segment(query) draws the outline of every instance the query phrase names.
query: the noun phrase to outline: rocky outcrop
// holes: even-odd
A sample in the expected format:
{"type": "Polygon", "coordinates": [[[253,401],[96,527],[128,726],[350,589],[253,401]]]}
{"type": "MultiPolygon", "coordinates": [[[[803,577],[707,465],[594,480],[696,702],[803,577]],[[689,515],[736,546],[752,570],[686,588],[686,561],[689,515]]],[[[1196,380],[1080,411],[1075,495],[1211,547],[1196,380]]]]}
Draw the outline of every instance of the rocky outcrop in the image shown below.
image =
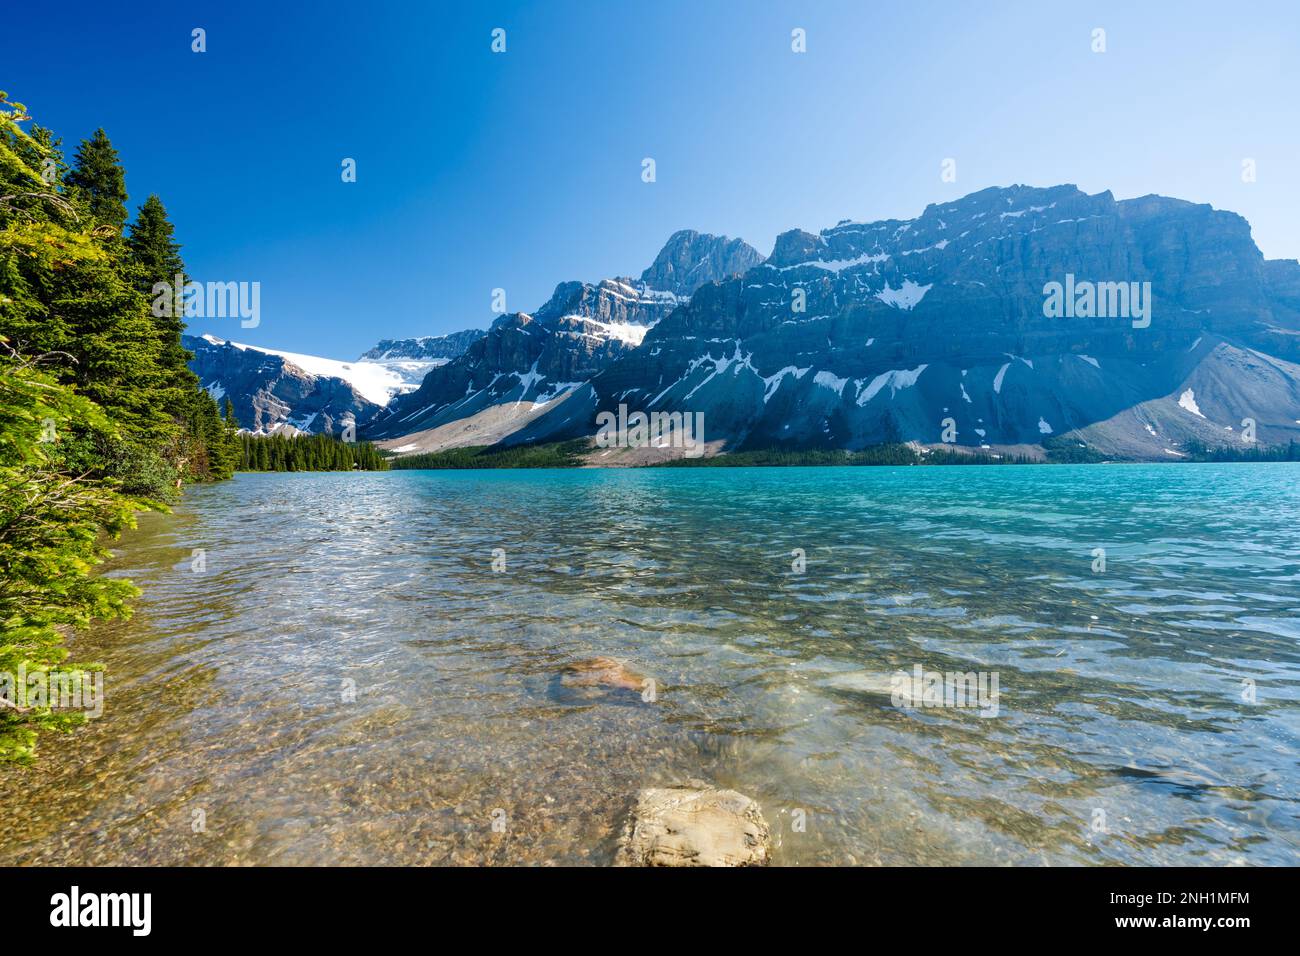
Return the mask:
{"type": "Polygon", "coordinates": [[[701,786],[642,789],[624,832],[616,862],[622,866],[766,866],[770,859],[771,833],[756,802],[738,792],[701,786]]]}

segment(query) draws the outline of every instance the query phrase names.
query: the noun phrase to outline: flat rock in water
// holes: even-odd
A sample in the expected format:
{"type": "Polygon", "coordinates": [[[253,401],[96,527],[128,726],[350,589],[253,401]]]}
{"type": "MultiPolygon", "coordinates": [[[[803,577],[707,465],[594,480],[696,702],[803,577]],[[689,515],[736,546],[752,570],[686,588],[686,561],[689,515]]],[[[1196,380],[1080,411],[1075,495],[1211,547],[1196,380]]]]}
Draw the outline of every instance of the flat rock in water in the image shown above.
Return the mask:
{"type": "Polygon", "coordinates": [[[644,688],[645,678],[631,669],[624,663],[608,657],[597,657],[567,665],[564,669],[561,680],[566,685],[572,687],[607,687],[639,691],[644,688]]]}
{"type": "Polygon", "coordinates": [[[638,794],[638,801],[624,834],[617,861],[619,866],[762,866],[769,862],[771,835],[757,802],[735,791],[704,787],[645,788],[638,794]]]}

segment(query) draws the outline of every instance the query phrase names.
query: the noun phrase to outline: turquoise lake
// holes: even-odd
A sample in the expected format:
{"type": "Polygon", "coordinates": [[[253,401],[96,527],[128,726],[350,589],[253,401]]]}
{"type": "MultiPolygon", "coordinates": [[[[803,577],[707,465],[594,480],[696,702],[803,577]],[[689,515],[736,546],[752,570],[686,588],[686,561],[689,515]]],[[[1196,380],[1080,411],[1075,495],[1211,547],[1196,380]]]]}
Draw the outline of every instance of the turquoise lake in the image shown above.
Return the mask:
{"type": "Polygon", "coordinates": [[[449,471],[342,474],[241,474],[228,483],[192,488],[171,515],[148,514],[117,545],[106,573],[129,577],[144,590],[132,620],[99,626],[71,641],[75,657],[107,665],[105,715],[70,737],[44,736],[37,765],[0,773],[0,863],[315,864],[608,864],[639,788],[697,780],[733,788],[758,800],[775,838],[775,864],[1296,864],[1300,841],[1300,465],[1174,465],[449,471]],[[915,670],[997,676],[997,710],[900,705],[892,681],[915,670]],[[652,692],[565,683],[564,667],[596,657],[614,658],[651,682],[652,692]]]}

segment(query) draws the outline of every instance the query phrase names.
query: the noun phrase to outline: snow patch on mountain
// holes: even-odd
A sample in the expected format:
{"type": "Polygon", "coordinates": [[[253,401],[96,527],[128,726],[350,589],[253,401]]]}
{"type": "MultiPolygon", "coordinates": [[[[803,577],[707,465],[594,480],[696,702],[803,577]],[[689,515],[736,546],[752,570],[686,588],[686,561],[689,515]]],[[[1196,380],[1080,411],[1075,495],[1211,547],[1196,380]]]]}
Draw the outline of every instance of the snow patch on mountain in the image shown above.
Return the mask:
{"type": "Polygon", "coordinates": [[[572,315],[565,318],[581,321],[588,327],[599,333],[598,337],[605,339],[615,339],[634,347],[639,346],[644,339],[646,334],[653,325],[642,325],[630,323],[606,323],[587,317],[579,315],[572,315]]]}
{"type": "Polygon", "coordinates": [[[883,262],[890,258],[888,254],[883,253],[865,254],[850,259],[834,260],[816,260],[797,263],[783,267],[779,271],[811,266],[828,272],[839,273],[846,269],[866,264],[883,262]]]}
{"type": "Polygon", "coordinates": [[[856,405],[861,406],[866,404],[873,398],[887,385],[891,388],[891,399],[897,391],[913,386],[928,365],[923,364],[912,370],[892,370],[876,376],[857,396],[856,405]]]}
{"type": "Polygon", "coordinates": [[[765,389],[763,400],[765,405],[779,388],[785,376],[791,374],[795,375],[796,379],[800,379],[811,369],[807,368],[800,369],[794,366],[786,366],[772,376],[763,378],[765,389]]]}
{"type": "Polygon", "coordinates": [[[909,279],[905,279],[899,289],[893,289],[887,281],[884,289],[874,297],[887,305],[904,310],[911,310],[922,300],[933,284],[922,286],[909,279]]]}
{"type": "Polygon", "coordinates": [[[1195,398],[1194,390],[1189,388],[1180,395],[1178,402],[1179,406],[1193,414],[1201,418],[1205,418],[1204,414],[1200,410],[1195,398]]]}
{"type": "Polygon", "coordinates": [[[842,395],[843,390],[847,383],[848,379],[838,377],[827,371],[818,371],[814,377],[814,382],[835,392],[842,395]]]}

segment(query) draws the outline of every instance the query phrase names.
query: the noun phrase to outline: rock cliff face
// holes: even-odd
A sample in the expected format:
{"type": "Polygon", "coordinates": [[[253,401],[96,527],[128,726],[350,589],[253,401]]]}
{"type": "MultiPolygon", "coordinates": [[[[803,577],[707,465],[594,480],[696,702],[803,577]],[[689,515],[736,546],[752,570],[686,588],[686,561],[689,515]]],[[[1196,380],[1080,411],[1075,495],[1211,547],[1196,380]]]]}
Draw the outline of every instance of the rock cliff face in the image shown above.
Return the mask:
{"type": "Polygon", "coordinates": [[[650,329],[680,305],[703,284],[726,276],[729,268],[742,268],[762,260],[758,253],[740,241],[684,231],[675,234],[640,280],[612,277],[593,284],[574,281],[559,283],[550,299],[535,312],[504,314],[457,359],[429,372],[419,390],[396,400],[364,430],[366,438],[394,438],[418,432],[428,433],[413,441],[392,445],[413,450],[495,442],[518,430],[554,405],[566,404],[573,392],[621,356],[637,347],[650,329]],[[442,429],[454,423],[451,433],[442,429]]]}
{"type": "Polygon", "coordinates": [[[796,230],[780,235],[770,258],[736,278],[704,286],[558,407],[504,438],[509,443],[594,434],[596,415],[625,403],[630,411],[704,413],[705,440],[729,449],[778,446],[858,448],[894,439],[977,448],[1035,445],[1063,436],[1107,454],[1152,458],[1179,456],[1190,439],[1216,444],[1240,442],[1248,418],[1262,444],[1300,439],[1300,263],[1265,261],[1251,238],[1248,222],[1232,213],[1156,195],[1118,202],[1108,192],[1089,196],[1071,185],[1043,189],[1018,186],[986,190],[927,209],[914,220],[839,224],[816,235],[796,230]],[[1050,304],[1052,283],[1059,285],[1056,310],[1050,304]]]}

